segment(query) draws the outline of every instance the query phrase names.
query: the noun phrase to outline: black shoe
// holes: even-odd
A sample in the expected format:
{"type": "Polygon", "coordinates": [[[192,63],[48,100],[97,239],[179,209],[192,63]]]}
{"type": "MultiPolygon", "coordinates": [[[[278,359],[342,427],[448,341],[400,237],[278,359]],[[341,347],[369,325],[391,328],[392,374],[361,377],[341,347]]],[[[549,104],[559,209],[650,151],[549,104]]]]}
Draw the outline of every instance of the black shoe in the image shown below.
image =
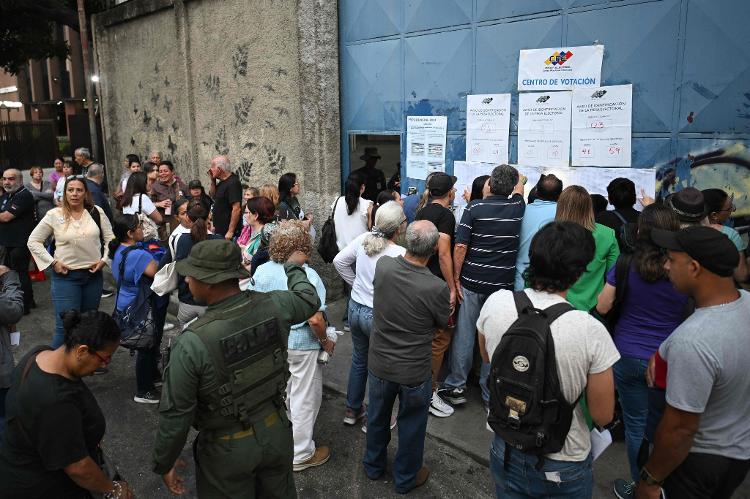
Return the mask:
{"type": "Polygon", "coordinates": [[[36,303],[34,300],[32,300],[28,307],[29,308],[33,309],[37,308],[37,304],[36,303]]]}
{"type": "Polygon", "coordinates": [[[24,308],[23,315],[29,315],[31,312],[31,307],[29,306],[25,306],[24,308]]]}
{"type": "Polygon", "coordinates": [[[103,288],[101,297],[104,298],[108,298],[113,296],[115,292],[114,290],[110,289],[103,288]]]}
{"type": "Polygon", "coordinates": [[[468,401],[465,396],[466,390],[465,388],[445,388],[438,391],[438,395],[443,399],[453,405],[459,405],[464,404],[468,401]]]}
{"type": "Polygon", "coordinates": [[[101,375],[106,374],[110,371],[109,370],[108,368],[98,368],[94,371],[94,375],[101,375]]]}

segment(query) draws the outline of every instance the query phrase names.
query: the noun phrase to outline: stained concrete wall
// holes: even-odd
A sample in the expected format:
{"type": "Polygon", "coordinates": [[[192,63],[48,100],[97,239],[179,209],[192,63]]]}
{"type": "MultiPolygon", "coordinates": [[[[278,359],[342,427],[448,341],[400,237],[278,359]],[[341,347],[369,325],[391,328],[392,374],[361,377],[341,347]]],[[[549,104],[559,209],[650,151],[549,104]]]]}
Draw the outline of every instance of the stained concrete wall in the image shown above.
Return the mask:
{"type": "Polygon", "coordinates": [[[179,175],[186,180],[198,178],[205,182],[211,157],[226,153],[243,182],[253,185],[276,183],[281,172],[297,172],[302,185],[301,204],[320,228],[340,187],[340,141],[337,2],[307,0],[133,0],[94,17],[95,48],[100,80],[106,163],[119,168],[125,155],[132,152],[144,157],[152,148],[162,151],[162,157],[174,161],[179,175]]]}

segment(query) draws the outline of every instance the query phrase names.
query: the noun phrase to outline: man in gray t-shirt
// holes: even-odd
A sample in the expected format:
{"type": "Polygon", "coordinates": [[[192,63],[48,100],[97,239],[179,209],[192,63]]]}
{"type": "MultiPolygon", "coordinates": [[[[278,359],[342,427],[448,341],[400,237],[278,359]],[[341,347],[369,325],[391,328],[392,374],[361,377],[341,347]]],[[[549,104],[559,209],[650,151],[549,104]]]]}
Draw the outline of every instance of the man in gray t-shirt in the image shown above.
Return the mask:
{"type": "Polygon", "coordinates": [[[449,291],[445,281],[433,275],[426,266],[437,247],[439,236],[438,230],[432,222],[424,220],[412,223],[406,230],[406,255],[393,258],[384,256],[377,262],[374,281],[373,327],[370,339],[368,365],[369,404],[367,414],[367,446],[363,463],[367,476],[372,479],[379,479],[386,471],[387,449],[390,439],[390,419],[395,398],[399,397],[398,430],[398,447],[392,469],[396,493],[404,493],[425,483],[430,472],[422,466],[425,435],[432,392],[431,377],[431,344],[436,328],[446,327],[450,310],[449,291]]]}
{"type": "Polygon", "coordinates": [[[729,498],[747,474],[750,464],[750,380],[746,373],[750,362],[750,331],[747,326],[750,321],[750,293],[736,290],[732,277],[739,260],[735,246],[724,234],[710,227],[689,227],[676,233],[654,229],[650,235],[656,244],[668,250],[666,269],[675,288],[695,299],[696,311],[661,345],[655,360],[658,377],[666,364],[666,408],[655,435],[653,452],[642,469],[636,498],[659,497],[659,486],[663,486],[669,498],[729,498]]]}

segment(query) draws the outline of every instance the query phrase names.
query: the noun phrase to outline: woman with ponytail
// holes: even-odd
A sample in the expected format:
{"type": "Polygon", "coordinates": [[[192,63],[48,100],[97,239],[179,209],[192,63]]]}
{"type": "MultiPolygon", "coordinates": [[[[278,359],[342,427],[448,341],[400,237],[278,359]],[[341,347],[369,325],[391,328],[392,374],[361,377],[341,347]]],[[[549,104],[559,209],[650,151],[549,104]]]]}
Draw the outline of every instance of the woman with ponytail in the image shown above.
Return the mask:
{"type": "MultiPolygon", "coordinates": [[[[223,239],[222,235],[210,233],[208,229],[208,218],[209,214],[204,204],[198,201],[192,201],[188,204],[187,217],[191,225],[190,232],[182,235],[178,241],[174,261],[179,261],[188,257],[193,245],[208,239],[223,239]]],[[[191,321],[203,315],[207,307],[205,303],[198,302],[193,297],[185,280],[184,276],[178,274],[178,298],[179,302],[177,318],[180,332],[191,321]]]]}
{"type": "Polygon", "coordinates": [[[373,283],[377,261],[383,256],[395,257],[405,255],[405,249],[394,242],[406,226],[406,217],[400,203],[390,200],[379,208],[375,217],[375,223],[370,231],[357,237],[336,256],[333,263],[341,276],[352,289],[348,312],[348,316],[353,345],[352,358],[347,391],[347,406],[344,420],[344,424],[353,425],[365,417],[364,399],[367,377],[367,364],[370,334],[373,320],[373,283]]]}
{"type": "Polygon", "coordinates": [[[364,177],[356,171],[349,174],[345,184],[345,195],[337,198],[331,206],[335,228],[337,245],[339,252],[359,235],[368,231],[370,216],[373,203],[362,197],[365,189],[364,177]]]}
{"type": "MultiPolygon", "coordinates": [[[[123,311],[131,304],[138,294],[141,278],[152,279],[157,272],[158,266],[151,253],[138,244],[144,240],[143,230],[139,216],[132,214],[115,215],[113,225],[115,239],[109,243],[109,255],[112,260],[112,272],[117,284],[116,307],[117,311],[123,311]]],[[[158,369],[158,357],[162,332],[159,328],[155,328],[154,346],[150,349],[137,351],[135,371],[137,388],[134,401],[138,403],[155,404],[159,403],[159,396],[156,390],[155,383],[160,380],[160,373],[158,369]]]]}
{"type": "Polygon", "coordinates": [[[0,497],[7,498],[25,497],[115,497],[129,499],[134,496],[126,481],[111,481],[100,467],[100,444],[105,433],[106,421],[96,399],[82,379],[109,364],[119,345],[120,331],[112,318],[108,314],[98,311],[81,312],[70,310],[61,314],[61,323],[64,331],[62,344],[54,350],[44,347],[36,347],[23,357],[16,368],[7,401],[9,421],[4,444],[0,450],[0,497]]]}

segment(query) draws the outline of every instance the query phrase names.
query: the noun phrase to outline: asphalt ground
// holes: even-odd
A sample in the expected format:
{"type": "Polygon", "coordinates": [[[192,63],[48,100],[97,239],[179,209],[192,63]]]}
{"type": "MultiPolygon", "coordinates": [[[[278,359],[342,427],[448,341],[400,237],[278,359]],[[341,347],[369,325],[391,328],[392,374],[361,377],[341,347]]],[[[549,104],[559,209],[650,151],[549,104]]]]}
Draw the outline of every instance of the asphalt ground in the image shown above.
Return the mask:
{"type": "MultiPolygon", "coordinates": [[[[348,333],[339,338],[336,351],[324,374],[325,389],[323,401],[316,425],[315,438],[318,445],[329,445],[333,455],[325,465],[294,474],[299,498],[377,498],[400,497],[393,490],[392,478],[388,472],[381,480],[371,481],[366,477],[361,463],[365,447],[365,436],[358,427],[343,426],[344,396],[351,352],[351,343],[348,333]]],[[[86,378],[107,419],[107,429],[103,445],[108,456],[140,498],[171,498],[160,477],[151,471],[151,453],[158,420],[157,406],[134,403],[132,398],[135,392],[134,359],[126,349],[116,351],[108,374],[86,378]]],[[[477,391],[469,391],[469,403],[457,409],[453,417],[442,419],[430,417],[425,445],[424,462],[432,473],[424,486],[411,492],[408,496],[419,498],[488,498],[494,496],[494,488],[487,463],[492,435],[486,430],[477,391]]],[[[33,346],[50,342],[54,324],[48,281],[34,283],[35,298],[38,306],[17,325],[22,334],[21,344],[14,353],[17,360],[33,346]]],[[[627,473],[627,460],[623,442],[615,442],[594,464],[594,498],[612,498],[612,483],[615,478],[624,478],[627,473]]],[[[191,445],[196,433],[192,431],[181,454],[187,465],[182,472],[189,492],[183,497],[195,497],[195,476],[191,445]]],[[[737,499],[750,499],[750,481],[746,480],[733,497],[737,499]]],[[[335,321],[343,311],[343,302],[333,302],[329,308],[329,317],[335,321]]],[[[392,462],[398,439],[394,429],[389,450],[389,467],[392,462]]],[[[111,312],[114,306],[113,298],[102,299],[100,310],[111,312]]],[[[164,333],[166,337],[174,336],[175,330],[164,333]]]]}

